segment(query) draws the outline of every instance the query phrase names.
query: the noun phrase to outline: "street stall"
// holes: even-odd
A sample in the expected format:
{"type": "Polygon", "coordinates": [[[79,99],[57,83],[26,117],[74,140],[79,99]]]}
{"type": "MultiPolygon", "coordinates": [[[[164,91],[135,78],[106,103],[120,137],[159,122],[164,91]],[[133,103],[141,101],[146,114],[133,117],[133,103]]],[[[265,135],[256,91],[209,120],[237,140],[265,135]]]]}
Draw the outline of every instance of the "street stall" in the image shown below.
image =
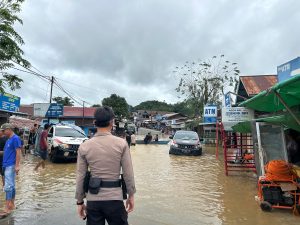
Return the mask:
{"type": "Polygon", "coordinates": [[[233,129],[240,132],[252,132],[256,170],[258,177],[258,193],[257,200],[259,201],[261,209],[265,211],[270,211],[275,208],[286,209],[291,209],[295,214],[300,214],[300,179],[297,164],[300,164],[300,74],[287,80],[277,84],[265,91],[250,99],[243,102],[238,106],[246,107],[258,111],[266,113],[264,116],[235,125],[233,129]]]}
{"type": "MultiPolygon", "coordinates": [[[[248,121],[254,118],[254,114],[253,110],[248,109],[244,107],[223,107],[222,110],[222,119],[221,123],[217,123],[217,128],[221,135],[224,158],[225,173],[227,176],[231,174],[235,174],[243,172],[255,172],[254,155],[253,143],[251,134],[237,131],[232,128],[235,125],[241,123],[239,122],[248,121]]],[[[218,152],[215,153],[218,155],[218,152]]]]}

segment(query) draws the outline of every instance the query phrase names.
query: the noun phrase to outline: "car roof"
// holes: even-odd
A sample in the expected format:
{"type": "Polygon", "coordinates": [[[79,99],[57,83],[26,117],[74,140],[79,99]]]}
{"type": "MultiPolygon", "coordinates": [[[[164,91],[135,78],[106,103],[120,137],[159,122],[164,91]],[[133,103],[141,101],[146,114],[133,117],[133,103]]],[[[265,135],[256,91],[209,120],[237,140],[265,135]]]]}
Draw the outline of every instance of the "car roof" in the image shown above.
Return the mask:
{"type": "Polygon", "coordinates": [[[68,128],[75,129],[73,127],[64,125],[53,125],[53,127],[58,128],[68,128]]]}
{"type": "Polygon", "coordinates": [[[189,131],[179,130],[180,131],[176,131],[175,135],[177,133],[197,133],[194,131],[189,131]]]}

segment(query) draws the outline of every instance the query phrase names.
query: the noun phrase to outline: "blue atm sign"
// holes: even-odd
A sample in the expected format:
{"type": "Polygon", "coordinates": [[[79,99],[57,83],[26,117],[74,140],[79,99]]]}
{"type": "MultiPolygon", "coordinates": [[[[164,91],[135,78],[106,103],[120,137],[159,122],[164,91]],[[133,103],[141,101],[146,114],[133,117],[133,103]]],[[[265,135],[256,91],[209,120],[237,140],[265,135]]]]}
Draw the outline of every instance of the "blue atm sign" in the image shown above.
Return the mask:
{"type": "Polygon", "coordinates": [[[293,76],[300,74],[300,57],[298,57],[294,59],[277,67],[277,69],[278,81],[281,82],[290,78],[293,76]]]}
{"type": "Polygon", "coordinates": [[[10,112],[17,112],[19,111],[20,103],[20,97],[18,97],[14,95],[6,93],[1,94],[0,92],[0,110],[2,110],[10,112]]]}
{"type": "Polygon", "coordinates": [[[213,106],[215,105],[211,106],[205,106],[204,109],[204,123],[215,123],[217,120],[217,106],[213,106]]]}

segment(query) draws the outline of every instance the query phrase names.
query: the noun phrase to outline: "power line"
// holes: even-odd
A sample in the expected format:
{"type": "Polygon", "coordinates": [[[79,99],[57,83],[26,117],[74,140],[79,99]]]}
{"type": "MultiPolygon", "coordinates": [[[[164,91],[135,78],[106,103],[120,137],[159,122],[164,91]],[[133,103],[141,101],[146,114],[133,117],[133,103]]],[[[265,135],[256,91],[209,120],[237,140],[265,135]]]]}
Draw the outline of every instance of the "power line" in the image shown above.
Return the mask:
{"type": "Polygon", "coordinates": [[[14,63],[20,66],[29,71],[33,74],[37,76],[42,77],[45,79],[50,80],[50,76],[40,74],[24,66],[17,62],[12,60],[14,63]]]}
{"type": "Polygon", "coordinates": [[[74,86],[83,88],[91,92],[92,93],[101,91],[102,92],[106,92],[106,91],[98,89],[96,89],[89,87],[83,86],[69,81],[56,77],[56,79],[66,82],[67,82],[66,84],[72,85],[74,86]]]}
{"type": "MultiPolygon", "coordinates": [[[[68,92],[70,96],[71,95],[73,98],[76,98],[81,101],[82,102],[84,102],[88,104],[88,105],[92,105],[92,103],[87,102],[89,101],[84,100],[81,98],[77,96],[78,97],[74,97],[76,96],[69,91],[64,88],[64,90],[68,92]]],[[[56,82],[58,83],[57,79],[57,77],[54,78],[56,78],[56,82]]],[[[59,79],[58,77],[59,80],[63,80],[61,79],[59,79]]],[[[61,87],[63,86],[61,85],[60,85],[61,87]]],[[[68,82],[67,80],[66,82],[68,82]]]]}
{"type": "MultiPolygon", "coordinates": [[[[54,78],[55,79],[54,82],[58,87],[58,88],[66,94],[77,103],[81,105],[83,105],[78,101],[76,100],[73,94],[72,94],[68,91],[62,87],[63,86],[59,84],[56,79],[61,79],[55,76],[54,76],[51,77],[51,79],[53,78],[52,77],[54,78]]],[[[48,77],[50,81],[50,76],[49,78],[49,76],[47,76],[40,71],[40,70],[33,66],[31,66],[35,69],[40,73],[39,75],[43,74],[42,75],[44,77],[48,77]]],[[[88,103],[86,104],[92,105],[92,104],[79,98],[79,97],[76,98],[83,102],[88,103]]],[[[81,85],[75,84],[73,85],[79,86],[81,85]]],[[[39,73],[37,73],[33,71],[33,72],[37,74],[39,73]]],[[[68,80],[67,82],[69,82],[68,80]]]]}
{"type": "Polygon", "coordinates": [[[58,83],[56,79],[55,78],[54,83],[61,91],[62,91],[66,94],[75,102],[82,106],[82,103],[80,102],[76,99],[75,100],[75,96],[74,98],[73,95],[67,91],[58,83]]]}
{"type": "Polygon", "coordinates": [[[39,72],[39,73],[47,77],[50,77],[46,75],[37,68],[32,65],[30,66],[39,72]]]}
{"type": "MultiPolygon", "coordinates": [[[[25,70],[14,67],[13,68],[13,69],[34,75],[47,82],[48,83],[52,81],[52,77],[48,76],[43,73],[38,69],[35,67],[31,65],[31,67],[32,67],[40,73],[38,73],[14,61],[13,62],[20,66],[24,68],[25,70]]],[[[58,79],[63,80],[59,78],[53,76],[53,82],[57,87],[60,90],[68,96],[75,102],[82,106],[83,104],[80,102],[84,102],[88,104],[88,105],[92,105],[92,103],[87,102],[89,101],[82,100],[82,99],[78,97],[73,97],[75,96],[64,88],[62,86],[57,80],[58,79]]],[[[81,86],[80,85],[73,83],[71,83],[77,86],[81,86]]],[[[85,88],[89,89],[90,88],[84,87],[85,88]]],[[[69,84],[69,81],[65,81],[68,82],[69,84]]],[[[82,85],[81,87],[83,87],[82,85]]]]}
{"type": "Polygon", "coordinates": [[[33,71],[34,72],[23,70],[15,67],[11,68],[13,69],[26,73],[32,74],[43,80],[47,82],[49,82],[49,79],[46,78],[40,75],[33,71]]]}
{"type": "MultiPolygon", "coordinates": [[[[44,89],[38,86],[35,86],[35,88],[37,88],[46,92],[46,97],[47,95],[49,83],[49,81],[39,76],[35,76],[38,78],[42,80],[43,81],[47,82],[48,84],[47,89],[44,89]]],[[[26,71],[15,67],[11,68],[22,72],[31,74],[36,75],[34,72],[26,71]]]]}

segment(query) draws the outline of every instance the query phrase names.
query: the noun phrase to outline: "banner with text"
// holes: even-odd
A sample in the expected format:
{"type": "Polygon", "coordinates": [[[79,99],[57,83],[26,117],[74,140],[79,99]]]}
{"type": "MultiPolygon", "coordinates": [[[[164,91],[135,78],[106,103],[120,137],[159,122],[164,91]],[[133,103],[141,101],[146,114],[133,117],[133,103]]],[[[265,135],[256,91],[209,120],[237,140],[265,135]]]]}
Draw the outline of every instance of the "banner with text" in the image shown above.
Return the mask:
{"type": "Polygon", "coordinates": [[[7,93],[0,93],[0,110],[2,110],[10,112],[17,112],[19,111],[20,103],[20,97],[7,93]]]}
{"type": "Polygon", "coordinates": [[[253,120],[254,118],[254,111],[250,109],[248,109],[244,107],[230,107],[232,108],[227,107],[223,107],[222,110],[222,122],[225,130],[227,130],[229,131],[233,129],[231,127],[240,122],[253,120]]]}
{"type": "Polygon", "coordinates": [[[63,115],[63,106],[62,104],[54,103],[38,103],[34,104],[34,116],[37,117],[55,118],[59,117],[63,115]]]}

